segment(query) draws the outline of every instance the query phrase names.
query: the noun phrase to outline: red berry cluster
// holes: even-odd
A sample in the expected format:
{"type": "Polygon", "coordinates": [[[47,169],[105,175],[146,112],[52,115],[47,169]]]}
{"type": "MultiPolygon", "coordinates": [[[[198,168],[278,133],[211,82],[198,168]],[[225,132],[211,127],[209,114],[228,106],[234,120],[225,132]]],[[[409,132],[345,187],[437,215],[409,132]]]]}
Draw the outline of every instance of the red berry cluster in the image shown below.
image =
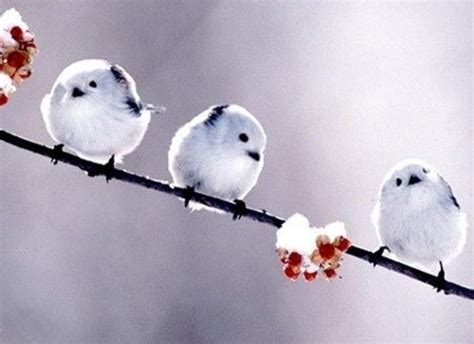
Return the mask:
{"type": "Polygon", "coordinates": [[[290,252],[285,249],[281,249],[277,250],[278,254],[283,265],[283,272],[286,277],[291,280],[296,280],[302,272],[305,281],[314,281],[318,276],[318,270],[322,270],[322,273],[326,280],[333,280],[337,275],[336,269],[340,267],[343,253],[346,252],[352,243],[346,238],[342,236],[337,237],[332,243],[327,235],[319,235],[316,240],[316,248],[310,256],[306,257],[296,252],[290,252]]]}
{"type": "MultiPolygon", "coordinates": [[[[16,84],[20,84],[24,80],[31,76],[31,65],[33,58],[37,53],[37,49],[33,34],[28,30],[23,31],[19,26],[14,26],[9,31],[10,34],[15,43],[13,44],[7,44],[0,42],[0,72],[2,72],[12,79],[16,84]]],[[[9,92],[0,88],[0,106],[7,103],[9,96],[9,92]]]]}

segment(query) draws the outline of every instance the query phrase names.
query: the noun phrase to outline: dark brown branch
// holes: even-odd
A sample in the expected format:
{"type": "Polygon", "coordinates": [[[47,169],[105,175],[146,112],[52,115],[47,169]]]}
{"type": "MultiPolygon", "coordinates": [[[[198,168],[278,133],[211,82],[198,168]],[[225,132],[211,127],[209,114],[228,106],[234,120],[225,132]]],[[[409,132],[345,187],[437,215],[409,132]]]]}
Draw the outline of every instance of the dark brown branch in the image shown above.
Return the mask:
{"type": "MultiPolygon", "coordinates": [[[[0,140],[23,149],[48,157],[56,159],[64,163],[75,166],[85,171],[97,171],[103,165],[88,161],[66,152],[57,153],[53,149],[10,133],[4,130],[0,130],[0,140]]],[[[142,176],[120,169],[114,169],[110,177],[118,180],[152,189],[182,198],[186,195],[186,189],[174,186],[165,181],[161,181],[142,176]]],[[[386,257],[382,257],[377,261],[377,265],[385,268],[405,275],[411,278],[436,287],[436,276],[434,276],[386,257]]],[[[196,192],[192,195],[192,200],[214,208],[222,210],[229,213],[234,213],[236,206],[234,203],[196,192]]],[[[278,228],[284,223],[284,219],[270,214],[263,210],[260,210],[248,208],[246,212],[243,216],[259,222],[265,223],[278,228]]],[[[447,294],[451,294],[473,300],[474,298],[474,290],[446,281],[442,290],[447,294]]],[[[346,253],[369,263],[371,256],[371,252],[353,245],[349,249],[346,253]]]]}

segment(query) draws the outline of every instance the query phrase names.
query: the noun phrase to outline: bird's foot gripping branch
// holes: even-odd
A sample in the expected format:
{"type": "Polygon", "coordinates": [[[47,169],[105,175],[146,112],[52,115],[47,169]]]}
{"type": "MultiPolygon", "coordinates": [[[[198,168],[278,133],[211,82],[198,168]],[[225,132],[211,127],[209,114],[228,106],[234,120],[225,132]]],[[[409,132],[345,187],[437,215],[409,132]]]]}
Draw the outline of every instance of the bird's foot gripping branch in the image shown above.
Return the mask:
{"type": "MultiPolygon", "coordinates": [[[[340,230],[344,227],[339,226],[337,231],[331,230],[334,240],[329,233],[314,231],[317,235],[312,234],[312,238],[308,242],[304,241],[304,253],[311,257],[311,263],[322,262],[324,276],[329,277],[324,271],[327,264],[338,266],[337,261],[340,257],[340,253],[347,249],[346,254],[360,259],[370,264],[373,257],[372,252],[351,244],[345,237],[345,233],[340,230]],[[328,236],[327,240],[324,235],[328,236]]],[[[292,216],[285,224],[285,220],[262,210],[248,208],[242,216],[283,230],[277,238],[277,247],[281,246],[285,251],[278,250],[284,263],[293,268],[298,265],[299,257],[291,253],[295,252],[299,254],[300,246],[298,239],[294,250],[287,242],[291,244],[293,240],[292,236],[286,239],[280,237],[286,235],[285,231],[292,228],[299,228],[307,232],[309,225],[303,216],[292,216]],[[300,225],[295,225],[295,219],[299,219],[300,225]]],[[[79,168],[86,171],[102,166],[101,165],[78,157],[66,152],[58,154],[54,149],[0,129],[0,140],[17,147],[79,168]]],[[[113,179],[169,194],[182,199],[186,196],[186,189],[173,186],[167,182],[156,180],[119,169],[114,169],[113,179]]],[[[437,276],[432,275],[386,257],[382,256],[377,260],[377,265],[434,287],[439,287],[439,280],[437,276]]],[[[193,196],[193,201],[231,214],[235,214],[236,208],[235,203],[224,200],[197,192],[193,196]]],[[[474,300],[474,290],[445,280],[442,286],[443,293],[454,295],[468,299],[474,300]]],[[[305,273],[307,267],[315,268],[311,265],[303,265],[305,273]]],[[[313,270],[309,269],[308,274],[313,270]]]]}

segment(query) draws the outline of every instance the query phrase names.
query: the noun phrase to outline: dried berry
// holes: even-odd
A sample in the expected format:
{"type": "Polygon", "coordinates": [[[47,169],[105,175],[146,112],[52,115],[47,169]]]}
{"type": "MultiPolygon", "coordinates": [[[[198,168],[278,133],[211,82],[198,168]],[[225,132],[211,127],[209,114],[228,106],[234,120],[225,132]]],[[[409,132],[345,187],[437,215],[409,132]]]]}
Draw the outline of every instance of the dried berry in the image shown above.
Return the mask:
{"type": "Polygon", "coordinates": [[[7,103],[9,99],[5,94],[0,94],[0,106],[1,106],[7,103]]]}
{"type": "Polygon", "coordinates": [[[319,253],[323,259],[327,259],[328,260],[335,256],[336,251],[334,245],[329,243],[327,244],[323,244],[320,246],[319,247],[319,253]]]}
{"type": "Polygon", "coordinates": [[[330,268],[326,269],[325,268],[324,272],[326,276],[327,279],[330,280],[334,279],[337,275],[336,271],[334,269],[330,268]]]}
{"type": "Polygon", "coordinates": [[[351,242],[346,238],[342,237],[338,237],[338,243],[336,244],[336,248],[343,252],[347,251],[350,246],[351,246],[351,242]]]}
{"type": "Polygon", "coordinates": [[[288,264],[288,265],[285,266],[283,271],[287,278],[288,278],[291,280],[296,280],[298,277],[300,273],[300,272],[299,268],[288,264]]]}
{"type": "Polygon", "coordinates": [[[14,39],[18,42],[21,42],[23,39],[23,33],[22,29],[18,26],[15,26],[11,28],[10,33],[13,39],[14,39]]]}
{"type": "Polygon", "coordinates": [[[296,266],[298,266],[300,265],[302,261],[302,257],[299,253],[295,252],[293,252],[288,256],[288,260],[289,264],[296,266]]]}
{"type": "Polygon", "coordinates": [[[17,68],[20,68],[25,63],[26,59],[25,55],[18,51],[14,51],[7,56],[7,62],[11,67],[19,69],[17,68]]]}
{"type": "Polygon", "coordinates": [[[351,244],[349,240],[345,237],[346,233],[344,224],[340,222],[334,222],[327,225],[322,228],[311,227],[308,220],[302,215],[297,213],[286,220],[277,232],[277,241],[276,245],[279,258],[283,266],[283,271],[286,277],[292,280],[296,280],[300,274],[307,281],[314,281],[321,273],[325,280],[332,280],[338,276],[337,271],[341,264],[343,257],[343,252],[347,251],[351,244]]]}
{"type": "Polygon", "coordinates": [[[31,75],[31,65],[33,58],[37,52],[34,34],[28,30],[27,24],[23,22],[20,14],[14,9],[9,9],[0,16],[0,83],[0,106],[6,104],[10,95],[15,91],[17,86],[31,75]],[[6,24],[2,21],[8,18],[6,24]]]}
{"type": "Polygon", "coordinates": [[[317,271],[315,271],[311,273],[307,271],[304,272],[304,277],[307,282],[312,281],[316,279],[317,277],[317,271]]]}

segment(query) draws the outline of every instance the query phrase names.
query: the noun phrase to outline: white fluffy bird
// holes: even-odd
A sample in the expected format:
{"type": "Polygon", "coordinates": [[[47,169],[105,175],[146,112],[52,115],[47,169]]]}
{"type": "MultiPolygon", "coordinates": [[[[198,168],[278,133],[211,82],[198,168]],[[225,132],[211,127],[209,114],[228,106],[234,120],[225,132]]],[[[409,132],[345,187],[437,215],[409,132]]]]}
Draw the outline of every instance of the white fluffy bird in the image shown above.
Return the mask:
{"type": "MultiPolygon", "coordinates": [[[[266,144],[266,136],[262,126],[253,115],[239,105],[222,105],[212,107],[199,114],[178,130],[173,139],[168,154],[169,170],[176,185],[194,190],[230,201],[236,200],[238,206],[245,208],[245,204],[241,201],[255,185],[264,164],[264,152],[266,144]]],[[[204,206],[191,203],[192,209],[197,210],[203,208],[204,206]]],[[[234,214],[234,218],[239,217],[239,214],[234,214]]],[[[189,203],[189,198],[185,204],[189,203]]]]}
{"type": "Polygon", "coordinates": [[[63,145],[83,158],[102,164],[106,162],[121,161],[123,156],[128,154],[135,150],[141,142],[147,129],[153,109],[152,105],[144,105],[137,92],[135,81],[122,67],[104,60],[94,59],[77,61],[66,67],[57,79],[50,93],[43,98],[41,105],[41,110],[47,130],[54,140],[59,143],[57,147],[61,149],[63,145]]]}
{"type": "Polygon", "coordinates": [[[377,231],[379,239],[383,246],[374,254],[374,264],[386,248],[404,262],[417,264],[430,269],[436,264],[440,264],[440,271],[438,275],[438,292],[444,282],[444,274],[443,263],[447,263],[461,252],[465,243],[467,226],[466,217],[462,211],[449,185],[438,172],[423,162],[416,160],[405,160],[396,165],[385,178],[378,202],[375,207],[372,215],[372,219],[377,231]]]}

